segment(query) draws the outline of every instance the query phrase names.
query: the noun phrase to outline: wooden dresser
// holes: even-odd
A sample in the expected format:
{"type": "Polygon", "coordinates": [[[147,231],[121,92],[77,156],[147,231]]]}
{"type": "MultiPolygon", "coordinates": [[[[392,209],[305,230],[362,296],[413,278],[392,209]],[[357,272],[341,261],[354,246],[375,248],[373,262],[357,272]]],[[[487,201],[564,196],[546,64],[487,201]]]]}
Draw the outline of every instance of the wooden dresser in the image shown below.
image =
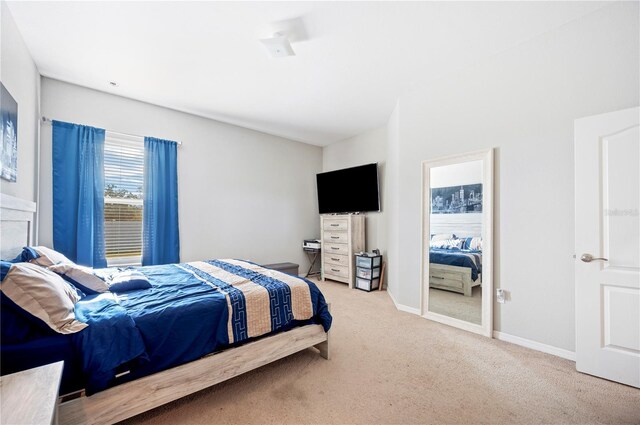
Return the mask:
{"type": "Polygon", "coordinates": [[[323,281],[327,279],[348,283],[349,287],[353,289],[355,276],[354,254],[365,250],[365,215],[321,215],[321,239],[322,243],[321,256],[321,273],[323,281]]]}

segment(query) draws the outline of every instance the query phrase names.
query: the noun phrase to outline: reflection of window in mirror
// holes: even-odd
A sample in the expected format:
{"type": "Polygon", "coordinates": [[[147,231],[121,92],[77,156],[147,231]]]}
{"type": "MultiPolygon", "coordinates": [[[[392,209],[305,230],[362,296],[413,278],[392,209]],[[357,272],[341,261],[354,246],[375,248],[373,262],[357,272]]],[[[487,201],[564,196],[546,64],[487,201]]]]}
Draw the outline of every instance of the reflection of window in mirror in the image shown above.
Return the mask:
{"type": "Polygon", "coordinates": [[[429,311],[479,325],[482,325],[482,222],[483,200],[483,161],[477,160],[430,168],[430,192],[429,279],[429,311]]]}

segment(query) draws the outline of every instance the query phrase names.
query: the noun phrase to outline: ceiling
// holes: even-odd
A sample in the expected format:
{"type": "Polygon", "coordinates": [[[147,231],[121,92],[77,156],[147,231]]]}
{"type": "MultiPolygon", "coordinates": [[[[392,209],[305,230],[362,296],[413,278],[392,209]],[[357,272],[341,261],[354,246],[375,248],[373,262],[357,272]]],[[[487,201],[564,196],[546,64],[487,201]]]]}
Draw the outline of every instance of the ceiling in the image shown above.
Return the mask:
{"type": "Polygon", "coordinates": [[[301,141],[323,146],[386,124],[400,94],[413,87],[473,64],[602,7],[605,3],[599,2],[295,2],[18,2],[9,1],[8,5],[41,74],[45,76],[301,141]],[[289,31],[296,57],[271,58],[258,39],[268,37],[278,30],[289,31]],[[109,81],[117,81],[118,87],[110,87],[109,81]]]}

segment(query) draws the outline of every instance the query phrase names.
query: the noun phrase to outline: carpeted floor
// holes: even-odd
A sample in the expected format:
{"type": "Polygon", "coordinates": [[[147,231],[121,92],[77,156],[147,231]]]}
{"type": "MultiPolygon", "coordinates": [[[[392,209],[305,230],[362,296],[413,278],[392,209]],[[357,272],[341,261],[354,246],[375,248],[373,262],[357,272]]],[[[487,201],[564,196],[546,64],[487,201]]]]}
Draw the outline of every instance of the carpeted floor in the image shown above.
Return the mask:
{"type": "Polygon", "coordinates": [[[482,321],[482,290],[481,286],[472,287],[472,296],[468,297],[463,294],[450,291],[433,288],[429,288],[429,311],[466,321],[472,323],[481,325],[482,321]]]}
{"type": "Polygon", "coordinates": [[[386,293],[351,290],[339,283],[327,282],[318,284],[331,304],[334,320],[331,336],[331,360],[323,360],[314,349],[309,349],[131,419],[132,424],[458,424],[553,424],[576,423],[640,424],[640,390],[578,373],[573,362],[503,342],[489,339],[432,322],[411,314],[397,311],[386,293]]]}

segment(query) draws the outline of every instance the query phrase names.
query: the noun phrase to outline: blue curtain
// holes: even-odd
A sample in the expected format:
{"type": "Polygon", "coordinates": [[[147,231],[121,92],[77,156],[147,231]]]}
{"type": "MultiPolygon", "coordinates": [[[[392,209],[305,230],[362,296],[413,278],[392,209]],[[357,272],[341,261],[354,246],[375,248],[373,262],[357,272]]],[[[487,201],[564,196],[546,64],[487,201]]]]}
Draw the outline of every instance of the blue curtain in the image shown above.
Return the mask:
{"type": "Polygon", "coordinates": [[[54,248],[78,264],[99,268],[106,267],[104,232],[104,146],[105,130],[96,128],[57,121],[53,121],[52,151],[53,189],[53,240],[54,248]]]}
{"type": "Polygon", "coordinates": [[[178,217],[177,149],[176,142],[149,137],[145,137],[144,166],[143,209],[143,246],[142,265],[153,265],[179,262],[180,252],[178,217]]]}

